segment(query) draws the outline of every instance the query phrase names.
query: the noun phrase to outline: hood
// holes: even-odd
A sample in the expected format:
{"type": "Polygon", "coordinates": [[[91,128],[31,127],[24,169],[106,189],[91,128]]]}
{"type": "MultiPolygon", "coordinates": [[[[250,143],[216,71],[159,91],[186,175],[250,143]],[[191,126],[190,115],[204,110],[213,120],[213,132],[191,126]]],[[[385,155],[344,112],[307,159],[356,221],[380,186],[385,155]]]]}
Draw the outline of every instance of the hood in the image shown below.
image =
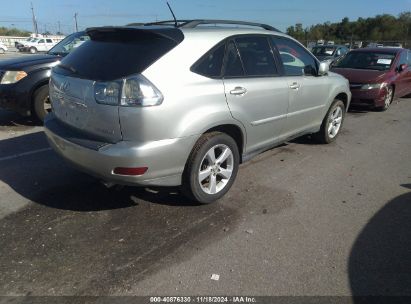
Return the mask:
{"type": "Polygon", "coordinates": [[[61,57],[52,55],[44,54],[37,55],[28,55],[21,57],[11,59],[7,60],[2,60],[0,63],[0,69],[4,70],[8,69],[13,70],[25,70],[30,69],[34,66],[43,65],[47,66],[48,64],[53,63],[61,59],[61,57]]]}
{"type": "Polygon", "coordinates": [[[339,74],[342,75],[349,80],[350,83],[358,83],[362,84],[373,83],[378,83],[383,82],[386,78],[388,74],[389,71],[362,70],[360,69],[337,68],[336,68],[332,68],[331,71],[339,74]]]}

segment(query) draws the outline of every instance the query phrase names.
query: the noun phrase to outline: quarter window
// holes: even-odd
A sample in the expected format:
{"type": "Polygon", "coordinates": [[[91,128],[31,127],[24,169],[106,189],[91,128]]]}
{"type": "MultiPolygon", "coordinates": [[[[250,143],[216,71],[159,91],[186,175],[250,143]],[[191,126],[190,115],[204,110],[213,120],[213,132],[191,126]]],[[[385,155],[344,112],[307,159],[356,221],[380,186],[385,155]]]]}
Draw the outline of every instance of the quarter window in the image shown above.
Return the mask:
{"type": "Polygon", "coordinates": [[[273,37],[272,40],[279,52],[284,68],[284,72],[286,76],[296,76],[311,75],[315,76],[317,73],[317,65],[315,59],[310,55],[308,51],[298,44],[290,39],[283,37],[273,37]]]}
{"type": "Polygon", "coordinates": [[[52,40],[50,39],[46,39],[47,44],[48,43],[52,43],[52,40]]]}
{"type": "Polygon", "coordinates": [[[278,73],[276,65],[268,39],[266,37],[252,36],[247,37],[241,37],[235,39],[241,58],[244,68],[246,75],[251,77],[256,76],[268,76],[277,75],[278,73]]]}
{"type": "Polygon", "coordinates": [[[212,78],[221,76],[221,72],[224,55],[225,49],[225,44],[223,44],[212,50],[207,53],[193,66],[192,71],[201,75],[212,78]]]}

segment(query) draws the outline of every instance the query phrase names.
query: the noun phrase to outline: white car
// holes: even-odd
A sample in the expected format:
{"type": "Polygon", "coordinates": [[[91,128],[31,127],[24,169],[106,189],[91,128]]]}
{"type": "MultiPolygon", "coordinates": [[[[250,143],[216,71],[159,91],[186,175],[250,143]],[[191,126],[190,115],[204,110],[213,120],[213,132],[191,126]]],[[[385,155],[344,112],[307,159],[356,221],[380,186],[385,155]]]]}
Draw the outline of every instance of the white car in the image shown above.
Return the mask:
{"type": "Polygon", "coordinates": [[[25,43],[24,48],[24,50],[28,50],[31,53],[41,52],[45,52],[49,51],[52,47],[56,45],[56,42],[49,38],[42,38],[38,39],[34,40],[36,41],[32,41],[25,43]]]}
{"type": "Polygon", "coordinates": [[[5,44],[4,44],[0,42],[0,54],[4,54],[8,49],[5,44]]]}

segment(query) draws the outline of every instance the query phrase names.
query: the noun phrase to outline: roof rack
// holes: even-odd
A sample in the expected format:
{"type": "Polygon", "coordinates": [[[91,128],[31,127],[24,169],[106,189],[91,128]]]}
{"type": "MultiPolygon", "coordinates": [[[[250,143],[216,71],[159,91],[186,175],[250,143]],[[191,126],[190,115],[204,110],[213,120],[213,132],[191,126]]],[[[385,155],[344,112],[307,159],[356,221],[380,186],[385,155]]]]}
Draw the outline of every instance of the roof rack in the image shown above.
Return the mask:
{"type": "Polygon", "coordinates": [[[177,27],[182,28],[194,28],[200,25],[213,24],[217,25],[218,24],[224,24],[237,25],[250,26],[259,27],[269,31],[273,31],[280,32],[279,30],[269,25],[265,24],[250,22],[242,21],[224,20],[202,19],[196,19],[194,20],[176,20],[178,21],[170,20],[162,21],[144,24],[145,26],[158,25],[166,25],[175,26],[175,22],[177,22],[177,27]]]}
{"type": "Polygon", "coordinates": [[[178,27],[182,26],[181,25],[189,22],[193,20],[176,20],[176,21],[172,20],[166,20],[164,21],[159,21],[147,23],[144,24],[144,26],[162,25],[167,25],[175,27],[175,22],[177,21],[177,23],[178,27]]]}

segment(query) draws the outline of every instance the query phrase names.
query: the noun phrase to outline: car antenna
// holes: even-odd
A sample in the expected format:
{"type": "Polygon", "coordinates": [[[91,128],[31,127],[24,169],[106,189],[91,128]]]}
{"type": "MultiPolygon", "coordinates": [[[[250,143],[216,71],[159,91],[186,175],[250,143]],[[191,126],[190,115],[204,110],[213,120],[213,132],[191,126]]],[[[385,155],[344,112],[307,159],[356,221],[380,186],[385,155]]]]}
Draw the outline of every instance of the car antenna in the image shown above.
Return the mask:
{"type": "Polygon", "coordinates": [[[179,27],[178,26],[177,20],[173,11],[168,1],[166,3],[173,17],[175,23],[175,27],[179,27]]]}

